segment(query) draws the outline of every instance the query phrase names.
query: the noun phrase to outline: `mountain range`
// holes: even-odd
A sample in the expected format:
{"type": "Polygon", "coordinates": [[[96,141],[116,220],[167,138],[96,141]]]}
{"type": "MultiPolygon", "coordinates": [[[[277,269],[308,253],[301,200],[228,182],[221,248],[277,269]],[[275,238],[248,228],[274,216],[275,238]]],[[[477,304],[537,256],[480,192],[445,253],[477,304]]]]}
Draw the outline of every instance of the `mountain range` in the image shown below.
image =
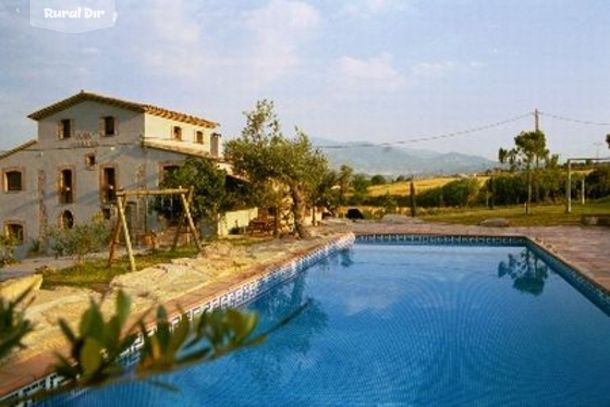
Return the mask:
{"type": "Polygon", "coordinates": [[[414,149],[392,146],[381,146],[364,142],[354,142],[344,143],[322,138],[311,138],[312,144],[322,150],[327,156],[332,167],[337,169],[342,165],[348,165],[358,172],[369,174],[379,174],[391,176],[404,175],[447,175],[451,174],[480,172],[495,167],[498,163],[483,157],[455,152],[443,153],[422,149],[414,149]]]}

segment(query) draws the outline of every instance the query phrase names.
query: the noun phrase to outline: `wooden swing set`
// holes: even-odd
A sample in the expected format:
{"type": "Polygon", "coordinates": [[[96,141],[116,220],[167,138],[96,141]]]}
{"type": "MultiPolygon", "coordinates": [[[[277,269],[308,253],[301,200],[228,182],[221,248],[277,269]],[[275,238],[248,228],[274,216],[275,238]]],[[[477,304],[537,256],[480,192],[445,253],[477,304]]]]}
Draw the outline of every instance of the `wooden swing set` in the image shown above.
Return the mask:
{"type": "Polygon", "coordinates": [[[126,219],[125,210],[128,197],[134,197],[138,198],[152,196],[179,195],[183,212],[177,227],[172,246],[173,251],[177,246],[182,227],[186,221],[188,229],[192,235],[196,246],[200,251],[202,248],[200,239],[190,212],[190,203],[192,200],[193,190],[180,187],[173,189],[147,190],[118,191],[116,195],[116,202],[118,217],[113,231],[112,238],[109,249],[108,268],[112,265],[114,258],[116,246],[119,242],[121,229],[122,230],[129,259],[131,271],[136,271],[136,265],[129,231],[129,227],[126,219]]]}

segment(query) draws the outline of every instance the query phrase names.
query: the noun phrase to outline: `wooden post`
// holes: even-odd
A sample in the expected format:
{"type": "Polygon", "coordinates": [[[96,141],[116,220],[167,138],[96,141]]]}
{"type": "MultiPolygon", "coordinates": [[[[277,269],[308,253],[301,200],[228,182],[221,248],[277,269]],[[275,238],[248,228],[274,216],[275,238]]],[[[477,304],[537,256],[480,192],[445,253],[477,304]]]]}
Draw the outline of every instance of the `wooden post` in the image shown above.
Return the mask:
{"type": "Polygon", "coordinates": [[[133,249],[132,249],[128,226],[126,220],[124,210],[124,205],[123,198],[126,202],[126,197],[117,197],[117,205],[119,214],[119,218],[122,225],[125,241],[130,263],[131,271],[136,271],[135,259],[133,253],[133,249]]]}
{"type": "Polygon", "coordinates": [[[192,218],[190,213],[189,202],[191,198],[192,194],[192,189],[189,193],[189,199],[187,200],[184,193],[180,193],[180,198],[182,203],[185,216],[187,220],[188,225],[192,234],[197,248],[200,250],[202,249],[199,237],[192,218]]]}
{"type": "Polygon", "coordinates": [[[571,160],[569,159],[568,158],[567,163],[568,171],[565,191],[566,189],[566,208],[565,212],[569,214],[570,212],[571,214],[571,160]]]}
{"type": "MultiPolygon", "coordinates": [[[[186,213],[184,210],[180,217],[177,228],[172,245],[172,251],[175,250],[178,244],[179,238],[180,233],[185,219],[186,213]]],[[[189,196],[188,201],[190,204],[192,197],[192,190],[193,189],[189,190],[189,196]]],[[[181,185],[178,189],[182,190],[181,185]]],[[[180,196],[182,196],[182,193],[180,193],[180,196]]],[[[184,209],[184,205],[183,208],[184,209]]]]}
{"type": "Polygon", "coordinates": [[[118,242],[119,237],[121,228],[120,219],[117,217],[116,223],[112,234],[112,238],[109,249],[109,256],[107,266],[109,268],[111,267],[114,256],[115,251],[115,247],[118,242]]]}
{"type": "Polygon", "coordinates": [[[585,175],[583,175],[581,182],[581,204],[584,205],[585,205],[586,201],[585,194],[585,175]]]}
{"type": "Polygon", "coordinates": [[[413,180],[411,180],[410,185],[410,207],[411,215],[412,217],[416,217],[417,213],[417,209],[416,196],[415,186],[413,180]]]}

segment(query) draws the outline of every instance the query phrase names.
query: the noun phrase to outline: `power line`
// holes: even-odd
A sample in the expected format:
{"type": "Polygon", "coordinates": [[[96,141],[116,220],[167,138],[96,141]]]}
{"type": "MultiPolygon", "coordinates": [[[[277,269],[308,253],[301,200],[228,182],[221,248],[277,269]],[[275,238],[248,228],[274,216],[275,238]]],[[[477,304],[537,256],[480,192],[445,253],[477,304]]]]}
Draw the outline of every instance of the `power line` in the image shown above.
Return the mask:
{"type": "Polygon", "coordinates": [[[451,138],[453,137],[475,133],[498,127],[532,116],[533,112],[529,112],[508,119],[479,126],[463,130],[446,133],[432,136],[424,136],[410,139],[379,143],[355,143],[347,144],[325,145],[314,146],[322,149],[337,149],[359,147],[388,147],[394,145],[399,145],[416,143],[441,139],[451,138]]]}
{"type": "Polygon", "coordinates": [[[540,111],[539,113],[542,115],[559,120],[569,122],[587,125],[604,126],[610,126],[610,123],[602,122],[597,122],[585,120],[575,119],[553,114],[540,111]]]}

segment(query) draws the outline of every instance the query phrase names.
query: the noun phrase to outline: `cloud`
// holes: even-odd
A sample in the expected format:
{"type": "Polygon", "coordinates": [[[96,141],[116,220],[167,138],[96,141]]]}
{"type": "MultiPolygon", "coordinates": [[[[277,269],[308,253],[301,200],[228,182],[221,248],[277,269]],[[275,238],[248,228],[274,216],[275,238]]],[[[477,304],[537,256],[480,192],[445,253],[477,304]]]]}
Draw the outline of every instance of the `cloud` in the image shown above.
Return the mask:
{"type": "Polygon", "coordinates": [[[353,1],[348,4],[341,10],[343,14],[354,17],[363,18],[370,18],[376,15],[391,12],[404,11],[410,8],[410,1],[402,0],[362,0],[358,1],[353,1]]]}
{"type": "Polygon", "coordinates": [[[452,61],[441,61],[439,62],[422,62],[417,64],[411,68],[411,72],[414,76],[419,77],[427,77],[425,78],[433,77],[442,76],[452,71],[456,68],[457,64],[452,61]]]}
{"type": "Polygon", "coordinates": [[[168,73],[190,79],[198,75],[205,61],[203,53],[203,34],[201,25],[197,19],[197,13],[183,0],[174,0],[170,6],[163,0],[156,0],[147,7],[149,17],[141,21],[146,25],[138,30],[141,34],[150,35],[152,47],[138,47],[139,53],[148,66],[159,70],[163,73],[168,73]]]}
{"type": "Polygon", "coordinates": [[[384,54],[368,59],[359,59],[352,57],[344,56],[336,60],[333,69],[333,75],[338,83],[350,90],[387,91],[394,91],[403,87],[406,83],[405,79],[397,69],[392,65],[392,57],[388,54],[384,54]]]}
{"type": "Polygon", "coordinates": [[[301,59],[300,50],[312,36],[321,19],[319,12],[309,4],[299,1],[272,0],[265,7],[245,13],[243,22],[246,29],[250,31],[249,51],[244,59],[244,68],[252,71],[258,85],[264,85],[281,76],[299,64],[301,59]]]}
{"type": "Polygon", "coordinates": [[[303,1],[271,0],[261,7],[248,10],[234,9],[211,17],[205,8],[183,0],[175,1],[169,8],[166,2],[157,0],[150,8],[142,33],[151,37],[154,45],[138,51],[147,67],[174,78],[192,81],[202,77],[225,77],[230,74],[245,87],[258,89],[271,83],[299,65],[302,60],[301,51],[303,47],[313,35],[321,19],[318,10],[303,1]]]}

